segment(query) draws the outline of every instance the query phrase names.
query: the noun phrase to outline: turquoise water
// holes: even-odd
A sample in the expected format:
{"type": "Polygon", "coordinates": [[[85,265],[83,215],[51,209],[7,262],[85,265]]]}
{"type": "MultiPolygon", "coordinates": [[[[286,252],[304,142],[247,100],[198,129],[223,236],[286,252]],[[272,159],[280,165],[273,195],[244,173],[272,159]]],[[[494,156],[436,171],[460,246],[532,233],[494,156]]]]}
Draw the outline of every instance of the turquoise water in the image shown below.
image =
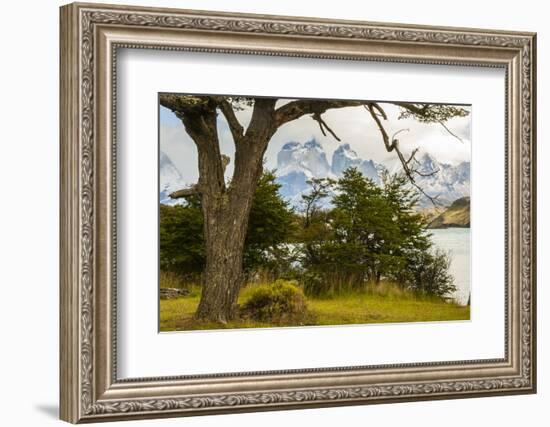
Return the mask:
{"type": "Polygon", "coordinates": [[[470,276],[470,228],[448,228],[446,229],[434,229],[429,231],[432,235],[432,240],[437,247],[451,254],[451,274],[453,275],[457,289],[456,293],[452,296],[461,304],[467,304],[471,289],[470,276]]]}

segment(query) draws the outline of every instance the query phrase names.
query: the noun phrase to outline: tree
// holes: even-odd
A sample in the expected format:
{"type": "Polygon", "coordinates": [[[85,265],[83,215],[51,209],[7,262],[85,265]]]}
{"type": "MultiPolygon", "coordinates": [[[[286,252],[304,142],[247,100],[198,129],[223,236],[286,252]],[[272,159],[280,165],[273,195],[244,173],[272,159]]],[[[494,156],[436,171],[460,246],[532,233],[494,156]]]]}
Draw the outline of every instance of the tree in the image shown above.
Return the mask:
{"type": "Polygon", "coordinates": [[[391,213],[391,221],[397,228],[392,239],[387,242],[388,251],[392,257],[392,262],[385,265],[384,271],[387,276],[398,274],[410,261],[410,259],[415,257],[417,252],[426,252],[431,248],[432,244],[429,238],[430,236],[426,229],[428,224],[425,218],[419,213],[415,209],[419,199],[419,193],[408,185],[409,181],[404,174],[390,174],[385,171],[382,175],[382,193],[384,198],[390,207],[391,213]]]}
{"type": "Polygon", "coordinates": [[[332,254],[335,266],[346,272],[359,284],[369,281],[379,282],[382,274],[393,264],[399,261],[396,252],[402,245],[404,237],[401,233],[400,224],[395,220],[399,205],[394,205],[386,196],[383,189],[375,184],[371,179],[364,177],[356,168],[351,168],[344,171],[342,178],[338,182],[338,195],[333,199],[334,209],[332,213],[333,218],[334,240],[332,247],[332,254]]]}
{"type": "Polygon", "coordinates": [[[244,268],[246,273],[250,273],[260,266],[270,269],[280,269],[279,260],[284,257],[285,247],[279,247],[293,235],[295,227],[295,219],[294,214],[289,205],[279,194],[280,185],[275,181],[276,177],[273,171],[265,171],[260,179],[255,192],[250,214],[245,244],[244,259],[244,268]]]}
{"type": "MultiPolygon", "coordinates": [[[[282,199],[278,192],[280,185],[275,182],[275,174],[271,171],[265,171],[260,179],[254,194],[246,236],[244,252],[244,271],[249,272],[260,266],[270,265],[277,256],[280,250],[279,245],[290,238],[294,230],[294,215],[287,202],[282,199]]],[[[181,275],[195,278],[203,272],[206,261],[203,231],[204,224],[200,199],[197,195],[187,197],[185,204],[173,206],[160,205],[160,266],[162,270],[175,272],[181,275]]]]}
{"type": "Polygon", "coordinates": [[[303,223],[300,231],[299,240],[303,245],[301,260],[302,266],[307,268],[321,263],[322,258],[319,249],[323,244],[331,233],[327,220],[328,211],[322,209],[322,201],[328,197],[336,182],[332,179],[328,178],[314,178],[307,181],[311,188],[310,191],[302,195],[302,203],[303,223]]]}
{"type": "Polygon", "coordinates": [[[401,270],[394,273],[394,277],[407,288],[418,293],[444,298],[448,296],[457,290],[453,277],[449,272],[451,260],[449,254],[439,250],[429,250],[427,251],[413,251],[407,259],[405,264],[401,270]]]}
{"type": "Polygon", "coordinates": [[[313,178],[307,181],[311,188],[309,192],[302,195],[302,201],[304,217],[304,228],[308,228],[312,221],[319,211],[321,201],[329,196],[331,188],[335,183],[334,179],[326,178],[313,178]]]}
{"type": "Polygon", "coordinates": [[[187,199],[187,204],[174,206],[160,205],[160,268],[164,271],[171,271],[185,277],[196,277],[203,271],[205,263],[205,255],[203,233],[203,221],[199,198],[195,196],[187,199]]]}
{"type": "MultiPolygon", "coordinates": [[[[335,196],[332,201],[333,209],[310,221],[310,225],[304,234],[307,238],[304,245],[306,273],[304,277],[305,289],[310,294],[330,294],[342,289],[360,289],[369,282],[379,283],[382,277],[395,279],[406,287],[416,290],[421,286],[426,293],[435,294],[423,284],[413,284],[415,271],[432,271],[434,259],[421,255],[428,252],[431,246],[424,218],[414,210],[419,198],[417,191],[409,185],[409,179],[403,174],[390,174],[385,171],[382,175],[382,186],[377,185],[354,168],[348,168],[335,185],[335,196]]],[[[314,187],[306,196],[307,200],[311,199],[317,192],[314,187]]],[[[438,272],[443,272],[444,268],[439,268],[438,272]]],[[[422,277],[427,277],[427,273],[423,273],[422,277]]]]}
{"type": "MultiPolygon", "coordinates": [[[[228,97],[161,94],[159,103],[175,113],[198,149],[199,181],[194,187],[177,192],[174,196],[183,197],[193,194],[200,194],[204,225],[204,235],[206,254],[205,280],[199,305],[195,316],[199,319],[226,322],[235,317],[238,294],[244,281],[243,260],[247,226],[254,193],[262,173],[264,154],[273,135],[284,124],[308,115],[317,123],[324,134],[328,133],[339,139],[321,116],[329,109],[352,107],[364,107],[379,129],[382,140],[388,152],[396,152],[411,182],[415,184],[412,158],[405,159],[399,148],[399,140],[389,137],[381,121],[388,117],[379,103],[367,101],[317,100],[306,99],[291,101],[276,108],[277,98],[234,98],[228,97]],[[217,124],[217,114],[222,114],[227,122],[235,145],[235,158],[234,173],[229,185],[225,183],[224,174],[226,163],[220,152],[217,124]],[[242,107],[243,102],[252,108],[251,119],[246,129],[240,124],[234,110],[242,107]]],[[[415,116],[430,122],[444,122],[448,117],[469,114],[464,108],[449,112],[445,107],[428,104],[394,103],[415,116]]]]}

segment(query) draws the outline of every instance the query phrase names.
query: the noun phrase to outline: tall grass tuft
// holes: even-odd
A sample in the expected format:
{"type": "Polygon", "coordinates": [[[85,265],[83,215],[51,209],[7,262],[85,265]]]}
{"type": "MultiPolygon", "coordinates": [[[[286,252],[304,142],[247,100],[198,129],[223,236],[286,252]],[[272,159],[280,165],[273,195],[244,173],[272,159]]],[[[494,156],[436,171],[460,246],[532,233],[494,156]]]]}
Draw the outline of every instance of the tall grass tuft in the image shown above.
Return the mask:
{"type": "Polygon", "coordinates": [[[167,288],[188,289],[190,285],[179,275],[177,273],[164,271],[160,271],[159,279],[161,288],[167,288]]]}

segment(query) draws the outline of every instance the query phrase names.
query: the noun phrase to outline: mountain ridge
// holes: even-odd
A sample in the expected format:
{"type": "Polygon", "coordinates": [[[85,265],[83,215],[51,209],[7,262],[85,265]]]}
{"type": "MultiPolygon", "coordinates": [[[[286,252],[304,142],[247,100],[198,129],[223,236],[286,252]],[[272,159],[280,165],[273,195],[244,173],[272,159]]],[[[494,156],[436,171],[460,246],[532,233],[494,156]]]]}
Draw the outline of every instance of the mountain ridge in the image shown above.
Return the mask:
{"type": "MultiPolygon", "coordinates": [[[[371,159],[361,159],[348,143],[341,143],[333,153],[331,163],[328,164],[327,157],[321,145],[314,138],[304,143],[293,141],[288,143],[283,146],[277,157],[277,181],[281,186],[280,192],[283,197],[287,198],[292,206],[299,206],[302,196],[308,189],[307,180],[314,178],[339,178],[348,167],[355,167],[365,176],[373,180],[376,184],[380,185],[383,171],[388,171],[388,167],[371,159]]],[[[415,168],[423,175],[416,177],[416,182],[429,196],[434,198],[442,205],[447,206],[459,198],[470,196],[470,162],[462,162],[456,165],[440,162],[432,155],[424,152],[417,161],[415,168]]],[[[433,206],[429,198],[422,196],[419,201],[419,207],[423,209],[433,206]]]]}
{"type": "MultiPolygon", "coordinates": [[[[376,184],[380,185],[382,173],[386,171],[397,172],[400,168],[400,163],[392,167],[367,159],[361,158],[348,143],[341,143],[332,154],[329,162],[327,154],[317,139],[313,138],[305,142],[291,141],[284,144],[277,155],[276,181],[281,185],[279,192],[293,207],[299,207],[303,196],[309,189],[307,181],[313,178],[327,178],[338,179],[347,168],[355,167],[365,176],[373,180],[376,184]]],[[[454,201],[463,197],[468,197],[470,193],[470,162],[463,162],[453,165],[439,161],[432,155],[428,153],[420,153],[414,167],[425,176],[416,176],[416,183],[431,197],[435,197],[441,206],[450,206],[454,201]]],[[[183,202],[169,198],[170,193],[188,186],[177,167],[166,153],[161,150],[159,154],[159,181],[160,203],[170,205],[183,202]]],[[[420,197],[418,209],[423,210],[433,208],[431,201],[425,197],[420,197]]],[[[330,202],[327,197],[327,206],[330,202]]]]}

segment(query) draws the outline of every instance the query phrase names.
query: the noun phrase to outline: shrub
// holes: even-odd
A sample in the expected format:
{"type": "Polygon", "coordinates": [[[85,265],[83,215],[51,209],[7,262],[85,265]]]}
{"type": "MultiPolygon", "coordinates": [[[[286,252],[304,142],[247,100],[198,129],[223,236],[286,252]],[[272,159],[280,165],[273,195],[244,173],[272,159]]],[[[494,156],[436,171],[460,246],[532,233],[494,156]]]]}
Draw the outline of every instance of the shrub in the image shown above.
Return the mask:
{"type": "Polygon", "coordinates": [[[250,293],[250,295],[241,308],[241,313],[245,316],[260,321],[280,324],[300,322],[304,320],[307,313],[306,299],[304,294],[301,289],[292,282],[282,280],[278,280],[271,284],[256,286],[250,293]]]}
{"type": "Polygon", "coordinates": [[[451,261],[450,254],[444,252],[440,250],[431,252],[427,251],[417,253],[415,257],[409,260],[408,265],[395,278],[398,282],[403,283],[406,287],[415,292],[422,294],[444,298],[448,297],[457,289],[454,283],[454,279],[450,272],[450,265],[451,261]]]}

